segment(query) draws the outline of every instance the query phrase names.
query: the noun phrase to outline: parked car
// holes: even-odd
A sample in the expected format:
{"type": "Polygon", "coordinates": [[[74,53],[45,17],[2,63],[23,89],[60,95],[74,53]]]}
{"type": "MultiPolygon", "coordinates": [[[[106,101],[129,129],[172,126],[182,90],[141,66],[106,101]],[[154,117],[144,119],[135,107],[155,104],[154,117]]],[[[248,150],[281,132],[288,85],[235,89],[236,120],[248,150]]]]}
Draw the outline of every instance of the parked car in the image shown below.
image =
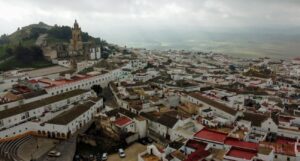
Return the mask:
{"type": "Polygon", "coordinates": [[[102,156],[102,161],[106,161],[108,158],[108,157],[107,153],[103,153],[102,156]]]}
{"type": "Polygon", "coordinates": [[[154,141],[150,138],[147,138],[148,143],[152,144],[153,142],[154,141]]]}
{"type": "Polygon", "coordinates": [[[82,160],[80,159],[82,158],[78,155],[75,155],[75,159],[73,160],[78,161],[82,160]]]}
{"type": "Polygon", "coordinates": [[[97,153],[95,157],[96,159],[96,161],[102,161],[102,157],[101,154],[97,153]]]}
{"type": "Polygon", "coordinates": [[[53,157],[57,157],[61,156],[61,153],[57,151],[53,150],[49,152],[48,155],[48,156],[53,157]]]}
{"type": "Polygon", "coordinates": [[[93,156],[95,155],[91,154],[89,156],[89,160],[92,161],[93,161],[95,157],[93,156]]]}
{"type": "Polygon", "coordinates": [[[119,156],[122,158],[124,158],[126,156],[125,151],[121,148],[117,151],[119,152],[119,156]]]}

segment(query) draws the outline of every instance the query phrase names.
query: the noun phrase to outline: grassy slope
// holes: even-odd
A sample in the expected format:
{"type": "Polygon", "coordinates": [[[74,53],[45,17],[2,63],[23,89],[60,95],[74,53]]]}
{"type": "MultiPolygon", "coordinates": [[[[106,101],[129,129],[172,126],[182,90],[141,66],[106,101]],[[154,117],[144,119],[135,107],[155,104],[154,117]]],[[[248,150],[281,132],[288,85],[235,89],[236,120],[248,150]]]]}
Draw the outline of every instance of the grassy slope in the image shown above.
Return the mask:
{"type": "Polygon", "coordinates": [[[11,70],[11,69],[24,68],[40,68],[47,67],[55,65],[50,62],[45,60],[37,61],[33,64],[24,63],[16,60],[17,59],[10,59],[10,60],[3,62],[5,63],[0,64],[0,71],[11,70]]]}
{"type": "Polygon", "coordinates": [[[5,47],[6,46],[2,45],[0,47],[0,59],[4,56],[5,52],[5,47]]]}
{"type": "MultiPolygon", "coordinates": [[[[6,47],[12,47],[12,48],[20,43],[24,46],[31,46],[35,44],[36,40],[37,39],[22,40],[22,38],[27,36],[30,32],[30,29],[33,27],[37,27],[50,28],[50,26],[38,24],[34,24],[25,27],[11,34],[9,37],[11,43],[6,45],[1,45],[0,48],[0,61],[5,59],[6,58],[10,57],[9,56],[5,55],[5,51],[6,47]]],[[[0,71],[7,70],[9,70],[19,68],[39,68],[51,66],[54,65],[50,62],[45,60],[39,61],[37,61],[31,64],[27,64],[19,61],[14,58],[13,58],[9,60],[8,60],[3,63],[0,64],[0,71]]]]}

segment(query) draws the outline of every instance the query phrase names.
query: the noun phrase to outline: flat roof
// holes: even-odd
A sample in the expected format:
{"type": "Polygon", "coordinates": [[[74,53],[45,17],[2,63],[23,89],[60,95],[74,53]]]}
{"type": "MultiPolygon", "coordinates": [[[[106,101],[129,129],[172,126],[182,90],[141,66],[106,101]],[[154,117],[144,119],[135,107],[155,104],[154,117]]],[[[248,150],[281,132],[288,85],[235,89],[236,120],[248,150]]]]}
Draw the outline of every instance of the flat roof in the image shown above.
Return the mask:
{"type": "Polygon", "coordinates": [[[229,107],[221,103],[217,102],[213,100],[203,96],[201,93],[197,92],[192,92],[194,93],[189,93],[190,96],[195,98],[211,106],[219,109],[223,111],[232,115],[234,115],[238,112],[232,108],[229,107]]]}
{"type": "Polygon", "coordinates": [[[84,93],[89,91],[87,90],[77,89],[75,90],[74,90],[57,95],[46,98],[36,101],[19,106],[12,108],[6,110],[0,111],[0,119],[8,118],[9,117],[26,112],[40,107],[43,106],[56,102],[72,97],[83,94],[84,93]]]}
{"type": "Polygon", "coordinates": [[[260,146],[258,149],[258,153],[266,155],[268,155],[274,150],[272,148],[264,147],[260,146]]]}
{"type": "Polygon", "coordinates": [[[198,132],[194,135],[195,138],[203,140],[207,140],[220,143],[224,143],[225,140],[228,134],[226,133],[224,133],[203,128],[203,129],[198,132]]]}
{"type": "Polygon", "coordinates": [[[224,143],[224,144],[229,145],[236,147],[247,149],[254,150],[258,150],[258,146],[260,146],[256,143],[250,142],[241,141],[237,139],[233,138],[226,138],[226,139],[224,143]]]}
{"type": "Polygon", "coordinates": [[[87,101],[89,102],[85,102],[84,104],[78,105],[69,110],[64,112],[50,120],[45,123],[51,124],[64,125],[66,125],[84,113],[90,109],[95,103],[91,101],[87,101]]]}
{"type": "Polygon", "coordinates": [[[274,142],[266,142],[268,141],[260,142],[260,144],[264,147],[273,148],[275,152],[275,153],[287,155],[291,156],[295,156],[296,154],[297,146],[295,149],[295,144],[297,144],[297,140],[293,139],[294,138],[289,138],[278,136],[274,142]]]}
{"type": "Polygon", "coordinates": [[[205,149],[207,145],[207,143],[202,142],[190,139],[190,140],[187,141],[186,144],[187,147],[195,149],[195,150],[200,149],[205,149]]]}
{"type": "Polygon", "coordinates": [[[26,74],[30,77],[37,77],[53,74],[59,73],[67,71],[71,70],[70,69],[62,66],[57,65],[57,66],[48,67],[34,70],[26,72],[28,73],[26,74]]]}
{"type": "Polygon", "coordinates": [[[257,155],[257,152],[250,150],[235,148],[231,148],[227,154],[225,155],[228,156],[229,156],[242,159],[250,160],[257,155]]]}
{"type": "Polygon", "coordinates": [[[125,116],[123,116],[121,117],[116,119],[114,123],[118,126],[121,127],[126,125],[132,122],[132,120],[125,116]]]}

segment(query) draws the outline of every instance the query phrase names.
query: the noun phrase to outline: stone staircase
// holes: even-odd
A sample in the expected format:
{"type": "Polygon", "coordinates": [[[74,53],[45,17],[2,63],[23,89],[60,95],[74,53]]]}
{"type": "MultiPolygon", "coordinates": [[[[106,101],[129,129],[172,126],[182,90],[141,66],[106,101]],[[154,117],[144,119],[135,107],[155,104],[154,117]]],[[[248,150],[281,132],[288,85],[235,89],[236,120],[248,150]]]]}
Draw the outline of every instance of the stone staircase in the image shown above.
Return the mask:
{"type": "Polygon", "coordinates": [[[17,138],[19,139],[3,142],[0,143],[0,161],[2,160],[9,161],[23,161],[18,155],[17,153],[20,146],[26,142],[34,138],[30,135],[27,135],[21,138],[17,138]]]}

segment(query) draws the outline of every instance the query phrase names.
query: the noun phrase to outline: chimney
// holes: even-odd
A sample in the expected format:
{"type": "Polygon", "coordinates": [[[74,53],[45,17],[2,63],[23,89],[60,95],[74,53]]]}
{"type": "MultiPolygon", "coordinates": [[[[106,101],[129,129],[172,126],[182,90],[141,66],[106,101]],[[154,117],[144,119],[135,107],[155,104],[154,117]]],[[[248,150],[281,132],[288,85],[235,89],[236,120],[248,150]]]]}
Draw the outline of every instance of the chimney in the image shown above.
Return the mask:
{"type": "Polygon", "coordinates": [[[70,80],[71,79],[71,75],[69,74],[65,74],[65,79],[66,79],[70,80]]]}

